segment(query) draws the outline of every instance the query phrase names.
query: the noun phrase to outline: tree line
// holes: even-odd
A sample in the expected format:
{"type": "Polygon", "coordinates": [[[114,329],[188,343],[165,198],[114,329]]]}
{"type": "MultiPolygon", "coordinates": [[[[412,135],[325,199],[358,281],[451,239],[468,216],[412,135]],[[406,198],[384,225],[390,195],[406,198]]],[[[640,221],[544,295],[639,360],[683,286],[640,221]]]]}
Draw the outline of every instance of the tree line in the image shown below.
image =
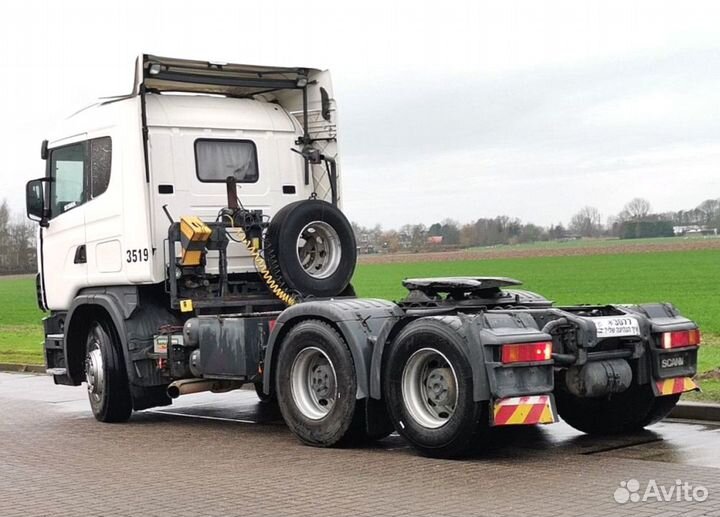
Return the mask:
{"type": "Polygon", "coordinates": [[[24,214],[13,214],[9,208],[7,201],[3,200],[0,206],[0,275],[7,274],[32,273],[37,271],[35,242],[36,238],[36,224],[26,219],[24,214]]]}
{"type": "Polygon", "coordinates": [[[384,251],[391,252],[426,249],[440,246],[444,248],[459,248],[527,243],[541,241],[596,237],[636,238],[673,236],[677,233],[709,231],[720,228],[720,198],[706,200],[693,209],[671,212],[655,213],[647,199],[635,198],[627,203],[619,214],[612,215],[603,221],[603,215],[596,207],[586,206],[573,215],[566,226],[561,222],[545,227],[504,215],[491,218],[482,218],[463,224],[451,219],[446,219],[428,226],[421,224],[407,224],[398,229],[384,230],[381,225],[366,227],[353,223],[360,251],[368,253],[384,251]]]}

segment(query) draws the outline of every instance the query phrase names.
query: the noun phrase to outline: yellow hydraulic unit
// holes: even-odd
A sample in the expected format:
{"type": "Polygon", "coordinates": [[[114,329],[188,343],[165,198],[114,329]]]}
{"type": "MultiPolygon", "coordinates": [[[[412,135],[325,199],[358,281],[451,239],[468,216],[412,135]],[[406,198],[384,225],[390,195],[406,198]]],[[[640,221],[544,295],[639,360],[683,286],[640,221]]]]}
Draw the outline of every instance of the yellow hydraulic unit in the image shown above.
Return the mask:
{"type": "Polygon", "coordinates": [[[182,249],[181,260],[181,266],[201,266],[203,263],[203,257],[206,247],[207,242],[212,234],[212,230],[196,216],[182,216],[180,222],[181,244],[182,249]]]}

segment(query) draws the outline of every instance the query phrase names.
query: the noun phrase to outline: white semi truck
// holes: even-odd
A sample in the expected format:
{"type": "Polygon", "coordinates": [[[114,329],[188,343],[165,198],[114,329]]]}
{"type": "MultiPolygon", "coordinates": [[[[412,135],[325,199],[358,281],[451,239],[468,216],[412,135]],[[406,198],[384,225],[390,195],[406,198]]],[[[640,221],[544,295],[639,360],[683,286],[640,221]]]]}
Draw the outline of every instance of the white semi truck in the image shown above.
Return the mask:
{"type": "Polygon", "coordinates": [[[300,440],[314,446],[334,446],[381,438],[396,430],[424,454],[441,457],[460,456],[483,444],[482,435],[492,426],[548,424],[560,417],[587,433],[617,433],[642,428],[668,415],[682,393],[693,389],[700,332],[670,304],[555,306],[540,295],[517,289],[518,281],[507,278],[461,277],[404,280],[409,295],[399,302],[357,298],[350,283],[356,263],[356,245],[351,227],[343,213],[337,141],[337,112],[329,72],[308,68],[283,68],[173,59],[147,55],[138,58],[132,93],[87,107],[64,122],[58,133],[41,145],[46,175],[27,184],[27,216],[39,222],[37,293],[39,306],[49,314],[44,320],[46,366],[58,384],[86,385],[92,412],[100,422],[126,421],[137,410],[170,404],[175,396],[202,391],[227,391],[253,383],[262,402],[279,404],[285,422],[300,440]]]}

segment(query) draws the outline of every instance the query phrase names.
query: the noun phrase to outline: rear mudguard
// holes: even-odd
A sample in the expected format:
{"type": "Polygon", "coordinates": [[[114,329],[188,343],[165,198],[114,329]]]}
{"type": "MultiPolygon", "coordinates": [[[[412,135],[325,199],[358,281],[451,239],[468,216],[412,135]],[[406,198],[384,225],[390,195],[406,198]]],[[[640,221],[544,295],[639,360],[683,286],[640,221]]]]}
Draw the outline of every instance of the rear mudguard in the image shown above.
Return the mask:
{"type": "MultiPolygon", "coordinates": [[[[494,352],[501,344],[522,342],[547,341],[551,339],[549,335],[538,330],[536,321],[524,311],[516,311],[512,314],[501,314],[490,311],[483,311],[475,314],[461,313],[439,316],[419,316],[437,320],[459,336],[473,373],[473,396],[475,401],[486,401],[491,399],[521,395],[544,393],[551,391],[553,386],[552,363],[548,361],[542,364],[505,366],[498,361],[494,352]]],[[[384,334],[379,336],[373,353],[370,377],[370,394],[372,398],[382,398],[382,368],[385,349],[402,327],[418,317],[406,316],[384,334]]]]}
{"type": "Polygon", "coordinates": [[[264,357],[263,385],[265,394],[271,393],[273,375],[278,355],[279,345],[291,327],[302,320],[316,319],[328,322],[338,330],[346,342],[351,353],[355,367],[357,379],[357,391],[356,396],[359,400],[369,396],[369,380],[373,351],[380,337],[388,335],[391,330],[405,314],[395,303],[377,299],[336,299],[304,302],[290,307],[281,313],[270,336],[264,357]]]}

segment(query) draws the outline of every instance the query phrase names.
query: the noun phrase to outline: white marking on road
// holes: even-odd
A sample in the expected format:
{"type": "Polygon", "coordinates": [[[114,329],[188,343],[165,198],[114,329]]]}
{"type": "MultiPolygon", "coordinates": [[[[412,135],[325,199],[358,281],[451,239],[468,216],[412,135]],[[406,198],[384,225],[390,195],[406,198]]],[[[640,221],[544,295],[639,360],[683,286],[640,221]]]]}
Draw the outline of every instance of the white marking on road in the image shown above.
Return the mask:
{"type": "Polygon", "coordinates": [[[160,410],[154,410],[146,410],[146,412],[164,415],[176,416],[209,420],[220,421],[234,422],[248,424],[259,424],[259,422],[250,420],[228,418],[222,417],[218,417],[203,415],[190,414],[160,410]]]}

